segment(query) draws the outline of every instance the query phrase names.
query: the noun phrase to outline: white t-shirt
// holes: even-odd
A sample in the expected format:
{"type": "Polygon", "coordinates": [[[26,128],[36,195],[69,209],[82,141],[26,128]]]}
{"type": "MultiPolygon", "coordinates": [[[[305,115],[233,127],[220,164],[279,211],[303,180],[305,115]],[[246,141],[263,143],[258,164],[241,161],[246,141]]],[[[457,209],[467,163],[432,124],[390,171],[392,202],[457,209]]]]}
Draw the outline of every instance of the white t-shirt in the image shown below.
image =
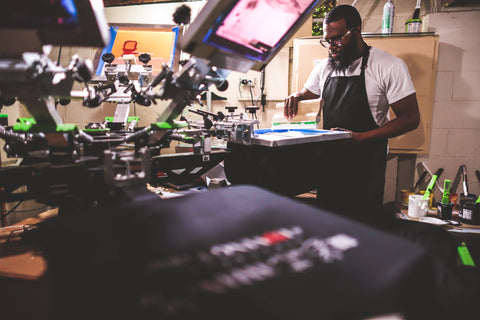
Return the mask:
{"type": "MultiPolygon", "coordinates": [[[[370,53],[365,71],[365,83],[369,105],[373,116],[378,126],[382,126],[390,120],[388,111],[389,105],[398,101],[416,92],[414,87],[407,67],[404,61],[378,48],[371,48],[370,53]]],[[[304,86],[308,90],[321,97],[325,82],[331,70],[328,65],[328,59],[323,59],[314,68],[304,86]]],[[[361,74],[361,64],[362,58],[358,58],[345,72],[333,72],[331,77],[346,76],[355,76],[361,74]]]]}

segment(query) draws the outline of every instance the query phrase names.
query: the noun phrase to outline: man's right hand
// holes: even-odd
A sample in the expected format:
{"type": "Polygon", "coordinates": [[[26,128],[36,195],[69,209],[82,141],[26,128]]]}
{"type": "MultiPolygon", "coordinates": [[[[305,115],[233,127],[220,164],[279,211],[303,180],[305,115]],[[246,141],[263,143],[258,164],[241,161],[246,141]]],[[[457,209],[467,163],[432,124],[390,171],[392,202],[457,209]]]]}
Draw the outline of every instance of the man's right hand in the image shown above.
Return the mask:
{"type": "Polygon", "coordinates": [[[284,115],[287,119],[291,119],[295,117],[297,113],[298,109],[298,103],[301,99],[301,97],[299,97],[299,93],[297,92],[287,97],[284,102],[284,115]]]}
{"type": "Polygon", "coordinates": [[[299,101],[304,100],[315,99],[319,98],[319,95],[317,95],[304,88],[300,91],[292,94],[285,99],[284,104],[284,115],[287,119],[291,119],[295,117],[297,115],[298,109],[298,105],[299,101]]]}

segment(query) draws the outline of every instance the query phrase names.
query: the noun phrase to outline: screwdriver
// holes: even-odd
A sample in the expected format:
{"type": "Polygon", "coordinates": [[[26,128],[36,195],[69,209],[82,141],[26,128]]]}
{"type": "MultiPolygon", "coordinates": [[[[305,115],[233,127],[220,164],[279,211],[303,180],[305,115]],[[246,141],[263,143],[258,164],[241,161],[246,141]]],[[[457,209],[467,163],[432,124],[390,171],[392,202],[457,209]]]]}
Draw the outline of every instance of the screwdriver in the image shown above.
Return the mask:
{"type": "Polygon", "coordinates": [[[441,174],[443,172],[443,168],[439,168],[432,176],[432,177],[428,186],[427,187],[425,192],[422,198],[424,200],[429,199],[429,197],[433,189],[438,178],[441,174]]]}

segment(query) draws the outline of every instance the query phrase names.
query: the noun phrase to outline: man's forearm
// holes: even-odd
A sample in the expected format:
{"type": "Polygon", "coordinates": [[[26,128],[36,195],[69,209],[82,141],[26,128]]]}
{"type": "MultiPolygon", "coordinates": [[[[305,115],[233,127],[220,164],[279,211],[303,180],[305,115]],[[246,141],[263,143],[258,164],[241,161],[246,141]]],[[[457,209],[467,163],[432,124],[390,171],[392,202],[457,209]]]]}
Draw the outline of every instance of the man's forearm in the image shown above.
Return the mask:
{"type": "Polygon", "coordinates": [[[357,133],[353,133],[353,139],[360,142],[364,142],[394,137],[399,136],[415,129],[418,127],[419,122],[415,116],[404,116],[396,118],[390,121],[383,126],[369,131],[357,133]]]}
{"type": "Polygon", "coordinates": [[[366,132],[353,134],[353,139],[362,142],[395,137],[404,134],[417,128],[420,122],[420,116],[416,94],[412,94],[390,105],[396,116],[397,117],[381,127],[366,132]]]}

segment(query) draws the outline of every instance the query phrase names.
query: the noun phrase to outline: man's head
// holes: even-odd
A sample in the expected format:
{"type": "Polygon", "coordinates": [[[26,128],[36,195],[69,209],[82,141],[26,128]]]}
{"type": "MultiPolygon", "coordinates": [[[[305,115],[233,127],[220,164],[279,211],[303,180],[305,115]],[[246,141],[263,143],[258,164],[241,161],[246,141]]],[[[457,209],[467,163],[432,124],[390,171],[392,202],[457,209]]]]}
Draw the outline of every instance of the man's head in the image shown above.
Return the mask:
{"type": "Polygon", "coordinates": [[[329,65],[336,70],[345,70],[356,59],[360,57],[364,46],[361,34],[361,27],[362,21],[359,13],[353,6],[347,5],[339,5],[341,6],[334,7],[327,15],[324,21],[324,41],[322,41],[322,45],[329,47],[329,65]]]}
{"type": "Polygon", "coordinates": [[[355,7],[348,5],[340,5],[333,8],[326,16],[323,23],[329,24],[329,23],[338,21],[343,19],[346,23],[346,28],[350,29],[354,27],[361,27],[362,23],[361,17],[359,13],[355,7]]]}

